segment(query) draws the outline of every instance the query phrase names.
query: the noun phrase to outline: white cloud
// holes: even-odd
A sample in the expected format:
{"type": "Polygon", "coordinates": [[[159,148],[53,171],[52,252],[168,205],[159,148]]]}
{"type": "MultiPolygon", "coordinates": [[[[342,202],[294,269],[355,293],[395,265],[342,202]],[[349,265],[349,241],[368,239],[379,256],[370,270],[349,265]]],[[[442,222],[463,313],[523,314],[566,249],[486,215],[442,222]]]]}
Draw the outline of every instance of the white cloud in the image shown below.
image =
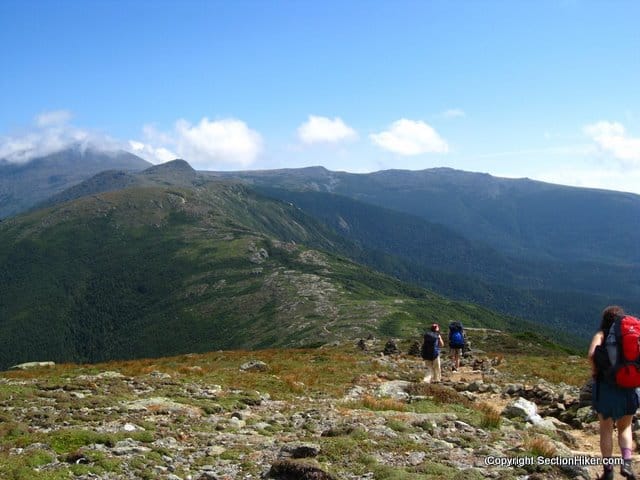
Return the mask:
{"type": "Polygon", "coordinates": [[[211,121],[205,117],[197,124],[193,125],[185,119],[180,119],[176,122],[172,131],[168,132],[159,131],[153,126],[147,125],[142,129],[146,141],[129,140],[129,144],[135,153],[154,163],[160,163],[177,158],[182,158],[189,162],[194,168],[202,170],[213,170],[226,167],[246,167],[253,163],[262,151],[263,145],[262,135],[251,129],[242,121],[235,119],[226,119],[211,121]]]}
{"type": "Polygon", "coordinates": [[[131,152],[138,156],[146,159],[152,163],[156,164],[159,163],[164,163],[178,158],[178,155],[163,147],[156,148],[151,145],[136,141],[129,141],[131,152]]]}
{"type": "Polygon", "coordinates": [[[169,134],[159,131],[154,125],[148,124],[143,126],[143,133],[145,138],[150,142],[157,144],[169,144],[174,143],[174,138],[169,134]]]}
{"type": "Polygon", "coordinates": [[[35,122],[38,127],[48,127],[59,126],[67,124],[72,118],[72,113],[66,110],[59,110],[57,111],[43,112],[35,117],[35,122]]]}
{"type": "Polygon", "coordinates": [[[611,153],[615,158],[622,161],[623,163],[635,166],[640,166],[640,138],[629,137],[623,125],[617,122],[611,122],[601,121],[584,127],[584,131],[603,151],[611,153]]]}
{"type": "Polygon", "coordinates": [[[205,117],[194,125],[183,119],[178,120],[170,132],[163,132],[150,125],[143,126],[143,139],[131,139],[127,142],[117,141],[102,134],[71,125],[72,114],[65,110],[42,112],[34,117],[33,124],[20,132],[0,136],[0,159],[13,163],[25,163],[35,158],[55,153],[75,145],[85,148],[89,147],[107,151],[125,149],[153,163],[161,163],[182,157],[198,169],[212,169],[230,167],[246,167],[254,161],[262,150],[262,137],[240,120],[230,119],[211,121],[205,117]]]}
{"type": "Polygon", "coordinates": [[[466,113],[461,109],[448,109],[442,113],[442,116],[447,119],[462,118],[466,117],[466,113]]]}
{"type": "Polygon", "coordinates": [[[205,117],[195,126],[182,119],[177,122],[175,128],[177,136],[177,151],[184,158],[197,164],[202,168],[215,167],[220,163],[238,164],[242,166],[250,165],[262,150],[262,138],[260,134],[250,129],[244,122],[234,119],[227,119],[216,121],[210,121],[205,117]]]}
{"type": "Polygon", "coordinates": [[[310,115],[307,121],[300,126],[297,131],[299,139],[304,143],[308,144],[317,143],[335,143],[350,140],[354,140],[358,138],[356,131],[344,123],[342,119],[338,117],[332,118],[310,115]]]}
{"type": "Polygon", "coordinates": [[[375,134],[371,134],[370,137],[373,143],[386,150],[403,155],[417,155],[427,153],[447,153],[449,149],[447,142],[429,125],[421,121],[414,121],[406,119],[400,119],[392,124],[388,130],[375,134]]]}
{"type": "Polygon", "coordinates": [[[112,139],[104,135],[75,127],[69,123],[72,117],[71,113],[64,110],[44,112],[35,117],[33,125],[21,132],[8,135],[0,136],[0,158],[13,163],[25,163],[35,158],[48,155],[68,148],[72,145],[79,145],[85,148],[89,146],[101,149],[115,149],[120,146],[112,139]]]}

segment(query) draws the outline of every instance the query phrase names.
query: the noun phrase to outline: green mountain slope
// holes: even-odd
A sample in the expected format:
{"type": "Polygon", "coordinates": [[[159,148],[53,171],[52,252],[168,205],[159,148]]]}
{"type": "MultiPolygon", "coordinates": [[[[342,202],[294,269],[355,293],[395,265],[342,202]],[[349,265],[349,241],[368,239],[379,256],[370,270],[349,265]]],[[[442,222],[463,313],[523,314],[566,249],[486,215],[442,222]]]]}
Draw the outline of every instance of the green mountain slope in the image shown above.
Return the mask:
{"type": "Polygon", "coordinates": [[[136,187],[87,196],[0,222],[0,367],[34,359],[87,361],[154,356],[228,348],[258,348],[270,346],[296,346],[376,333],[387,335],[417,334],[428,323],[456,318],[470,325],[519,330],[535,328],[470,304],[456,303],[362,267],[344,259],[319,250],[347,251],[349,243],[293,206],[265,198],[240,185],[222,182],[198,183],[194,186],[158,186],[136,187]]]}
{"type": "MultiPolygon", "coordinates": [[[[597,265],[588,263],[568,265],[550,261],[538,262],[509,258],[486,246],[468,240],[445,227],[406,214],[357,201],[340,195],[310,191],[302,192],[262,187],[256,187],[266,194],[290,202],[327,224],[346,238],[356,242],[362,249],[347,254],[359,262],[450,297],[478,303],[497,311],[506,312],[569,332],[579,332],[578,337],[585,343],[590,337],[591,330],[583,328],[586,319],[596,319],[604,304],[621,299],[621,292],[628,292],[635,284],[634,269],[610,266],[606,283],[597,265]]],[[[640,309],[640,304],[633,298],[623,303],[630,309],[640,309]]]]}
{"type": "Polygon", "coordinates": [[[444,169],[417,171],[388,171],[366,174],[332,172],[320,167],[268,171],[209,173],[224,178],[236,178],[279,198],[292,202],[361,246],[364,256],[358,260],[407,281],[417,283],[448,297],[466,300],[543,324],[561,326],[585,342],[605,305],[619,302],[634,313],[640,311],[640,238],[637,227],[640,216],[640,196],[625,193],[567,187],[522,179],[518,180],[496,178],[488,175],[444,169]]]}

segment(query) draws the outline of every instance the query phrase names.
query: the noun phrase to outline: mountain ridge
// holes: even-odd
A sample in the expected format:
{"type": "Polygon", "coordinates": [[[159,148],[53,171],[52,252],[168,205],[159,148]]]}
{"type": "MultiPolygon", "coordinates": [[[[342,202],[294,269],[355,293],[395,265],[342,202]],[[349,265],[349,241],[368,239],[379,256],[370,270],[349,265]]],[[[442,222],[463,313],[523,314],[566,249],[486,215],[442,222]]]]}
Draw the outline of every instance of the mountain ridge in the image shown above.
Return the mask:
{"type": "MultiPolygon", "coordinates": [[[[60,251],[42,249],[49,237],[37,238],[45,229],[76,219],[53,233],[53,244],[82,245],[81,264],[75,256],[66,260],[89,283],[74,293],[76,282],[56,267],[62,279],[51,278],[52,298],[60,298],[67,311],[57,310],[60,322],[65,314],[77,319],[83,308],[94,312],[107,330],[124,327],[110,323],[114,315],[133,320],[130,312],[99,313],[99,303],[112,304],[98,290],[114,287],[103,278],[91,273],[91,268],[103,268],[102,276],[112,276],[128,288],[124,295],[133,306],[150,291],[169,313],[186,299],[213,294],[212,283],[176,286],[192,293],[174,297],[158,283],[147,282],[136,272],[126,272],[144,258],[147,275],[170,279],[180,278],[185,270],[200,271],[193,261],[199,254],[203,260],[228,249],[221,233],[209,238],[204,232],[225,232],[235,245],[232,257],[220,262],[221,270],[246,265],[231,275],[239,283],[245,282],[246,288],[226,290],[232,303],[248,292],[259,293],[260,300],[234,313],[228,308],[221,317],[242,325],[238,316],[242,312],[268,319],[279,312],[277,305],[254,308],[272,296],[255,282],[264,272],[261,262],[282,262],[281,267],[298,273],[300,286],[309,277],[332,290],[332,282],[338,282],[347,293],[354,284],[357,292],[374,292],[377,284],[381,298],[393,291],[418,292],[420,288],[400,285],[399,278],[453,299],[478,304],[508,316],[522,317],[557,330],[587,332],[577,327],[596,317],[603,306],[611,302],[620,303],[632,310],[640,308],[632,299],[640,287],[633,279],[636,267],[587,261],[556,263],[531,257],[516,261],[497,247],[465,237],[445,225],[417,216],[363,201],[358,192],[392,191],[403,198],[410,171],[381,172],[373,189],[370,176],[327,171],[324,167],[272,171],[238,180],[236,171],[223,174],[196,171],[185,161],[180,159],[137,172],[103,171],[46,202],[47,210],[35,210],[27,217],[37,220],[28,227],[24,216],[6,220],[0,231],[0,259],[15,256],[35,277],[50,278],[23,264],[36,251],[41,257],[29,260],[36,265],[49,261],[44,254],[61,258],[60,251]],[[307,259],[328,258],[341,274],[329,280],[324,273],[311,269],[307,259]],[[370,272],[355,275],[367,279],[368,285],[354,283],[340,257],[366,265],[370,272]],[[341,191],[364,178],[368,183],[349,198],[341,191]],[[385,190],[376,183],[390,175],[397,181],[385,190]],[[272,200],[265,184],[288,193],[272,200]],[[133,254],[133,246],[141,252],[152,246],[156,253],[133,254]],[[94,249],[107,240],[111,253],[105,246],[99,256],[94,249]],[[190,249],[196,244],[195,250],[186,257],[178,252],[190,249]],[[87,290],[92,293],[90,304],[83,304],[87,290]],[[380,271],[396,279],[379,277],[372,270],[380,271]],[[8,234],[19,224],[23,233],[8,234]],[[157,265],[162,257],[167,257],[166,266],[157,265]],[[11,241],[20,248],[12,252],[11,241]],[[601,290],[597,281],[607,282],[601,290]],[[123,262],[114,272],[114,263],[123,262]],[[609,283],[602,272],[610,274],[609,283]]],[[[391,335],[407,328],[400,315],[384,309],[386,315],[375,315],[376,326],[391,335]]],[[[332,321],[331,301],[309,307],[315,300],[307,298],[309,309],[320,308],[310,327],[326,316],[332,321]]],[[[462,173],[470,184],[499,185],[489,174],[462,173]]],[[[6,264],[4,293],[21,299],[21,293],[7,290],[17,267],[14,260],[6,264]]],[[[91,358],[99,344],[108,353],[110,348],[87,337],[83,351],[77,352],[78,358],[91,358]]],[[[273,346],[276,339],[263,328],[264,337],[251,347],[273,346]]],[[[457,178],[461,173],[446,168],[425,171],[427,176],[443,174],[457,178]]],[[[217,345],[238,347],[247,338],[235,335],[232,343],[217,345]]],[[[198,340],[182,338],[182,349],[198,340]]],[[[289,286],[279,292],[300,296],[289,286]]],[[[177,328],[162,314],[162,323],[177,328]]],[[[60,336],[60,350],[69,349],[60,336]]],[[[143,335],[155,336],[150,327],[143,335]]],[[[410,316],[416,322],[415,305],[410,316]]],[[[62,322],[65,329],[78,329],[62,322]]],[[[198,335],[207,339],[204,329],[198,335]]]]}
{"type": "Polygon", "coordinates": [[[302,170],[290,174],[284,171],[261,173],[227,172],[220,175],[225,178],[235,178],[266,192],[280,190],[275,196],[294,203],[343,234],[368,247],[371,253],[358,261],[434,290],[448,297],[462,299],[517,316],[567,326],[572,336],[578,332],[586,339],[590,331],[579,328],[586,321],[596,323],[602,308],[611,303],[620,303],[632,311],[640,311],[638,273],[640,253],[640,230],[635,228],[640,217],[640,196],[626,193],[561,186],[528,180],[496,179],[488,175],[443,168],[424,170],[418,175],[409,171],[389,171],[370,174],[346,174],[330,171],[326,180],[302,170]],[[450,229],[452,240],[433,245],[429,242],[446,232],[436,230],[435,225],[450,229]],[[439,257],[420,252],[420,242],[427,248],[443,249],[439,257]],[[405,259],[393,260],[376,256],[375,249],[405,259]],[[472,230],[489,229],[489,234],[470,235],[461,224],[472,230]],[[392,220],[389,210],[402,214],[392,220]],[[386,209],[376,212],[364,204],[386,209]],[[344,197],[361,203],[348,205],[344,197]],[[356,228],[349,231],[348,225],[355,221],[356,228]],[[450,184],[460,179],[463,186],[450,184]],[[420,241],[411,235],[425,237],[420,241]]]}
{"type": "Polygon", "coordinates": [[[84,196],[120,190],[125,188],[158,186],[162,185],[191,186],[198,184],[198,179],[203,179],[185,160],[177,159],[172,161],[150,167],[137,172],[118,170],[108,170],[101,172],[66,189],[58,194],[52,196],[31,208],[35,210],[78,199],[84,196]]]}
{"type": "Polygon", "coordinates": [[[454,302],[356,264],[329,252],[347,248],[344,240],[290,204],[265,198],[244,186],[226,181],[210,181],[190,187],[157,184],[92,194],[0,222],[0,292],[12,301],[0,303],[0,366],[30,360],[36,346],[38,353],[60,360],[95,361],[224,348],[292,347],[380,331],[392,336],[423,329],[424,318],[461,318],[469,325],[538,330],[536,326],[468,304],[454,302]]]}
{"type": "Polygon", "coordinates": [[[214,172],[218,176],[236,178],[258,185],[298,190],[316,190],[340,194],[362,201],[408,213],[451,228],[469,239],[480,241],[508,253],[535,258],[570,258],[576,260],[604,260],[623,264],[640,262],[640,240],[635,229],[624,229],[625,221],[640,218],[640,196],[630,193],[558,185],[527,179],[514,179],[495,177],[485,173],[466,172],[447,168],[437,168],[417,171],[399,170],[388,170],[366,174],[328,172],[328,182],[323,183],[324,175],[313,176],[303,169],[291,173],[283,170],[268,172],[214,172]],[[540,242],[546,247],[542,251],[539,247],[540,242]]]}

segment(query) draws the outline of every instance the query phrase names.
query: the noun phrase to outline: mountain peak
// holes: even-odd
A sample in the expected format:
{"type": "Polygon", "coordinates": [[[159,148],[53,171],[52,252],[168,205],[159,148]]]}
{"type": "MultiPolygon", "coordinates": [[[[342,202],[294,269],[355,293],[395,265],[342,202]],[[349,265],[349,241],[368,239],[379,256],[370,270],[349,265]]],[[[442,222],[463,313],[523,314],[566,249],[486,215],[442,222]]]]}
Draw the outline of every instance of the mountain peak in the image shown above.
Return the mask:
{"type": "Polygon", "coordinates": [[[147,169],[142,172],[144,174],[155,174],[163,172],[177,172],[190,173],[195,174],[196,172],[191,166],[188,162],[182,159],[177,159],[160,164],[155,165],[147,169]]]}

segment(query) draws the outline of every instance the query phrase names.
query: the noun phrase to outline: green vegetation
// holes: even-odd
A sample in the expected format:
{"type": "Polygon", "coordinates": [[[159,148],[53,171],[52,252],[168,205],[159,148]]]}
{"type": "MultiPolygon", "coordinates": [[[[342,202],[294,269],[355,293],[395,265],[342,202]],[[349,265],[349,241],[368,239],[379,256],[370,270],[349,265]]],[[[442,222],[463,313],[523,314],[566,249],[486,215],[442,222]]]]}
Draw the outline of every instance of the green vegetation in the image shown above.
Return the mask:
{"type": "Polygon", "coordinates": [[[581,386],[588,380],[590,373],[590,367],[585,355],[564,357],[565,359],[560,369],[555,362],[548,361],[548,358],[543,357],[538,354],[532,354],[525,350],[519,355],[510,356],[508,361],[500,367],[502,371],[519,378],[544,378],[553,383],[559,383],[563,382],[570,385],[581,386]]]}
{"type": "MultiPolygon", "coordinates": [[[[411,283],[420,285],[447,297],[476,303],[496,311],[508,313],[560,331],[572,346],[584,347],[597,325],[598,313],[614,299],[631,310],[640,308],[636,300],[638,267],[631,267],[633,255],[610,264],[599,264],[591,258],[587,261],[567,261],[571,252],[559,257],[551,258],[546,250],[533,258],[523,257],[519,249],[517,257],[506,255],[503,248],[490,247],[491,242],[471,240],[473,235],[462,236],[458,230],[446,227],[443,223],[432,223],[422,211],[432,209],[433,202],[397,205],[397,197],[386,203],[376,199],[378,194],[396,196],[395,192],[384,192],[384,185],[379,192],[368,192],[364,202],[349,197],[352,193],[344,191],[339,194],[313,191],[297,191],[306,185],[302,182],[288,190],[259,186],[265,194],[294,204],[358,246],[341,252],[353,260],[411,283]],[[395,202],[398,207],[395,211],[388,208],[395,202]],[[584,328],[586,322],[592,327],[584,328]]],[[[463,222],[475,219],[480,222],[500,215],[493,214],[477,219],[476,214],[464,211],[452,213],[454,218],[461,217],[463,222]]],[[[554,228],[563,229],[563,224],[550,222],[554,228]]]]}
{"type": "Polygon", "coordinates": [[[210,181],[191,188],[175,186],[134,187],[82,198],[0,223],[0,292],[6,301],[0,304],[0,368],[31,360],[96,362],[110,359],[154,357],[170,354],[238,348],[296,347],[375,334],[402,337],[416,336],[433,320],[446,325],[453,317],[469,325],[518,331],[528,328],[523,322],[468,304],[453,302],[321,250],[343,252],[352,248],[347,242],[291,205],[261,197],[243,186],[210,181]]]}
{"type": "MultiPolygon", "coordinates": [[[[46,369],[4,372],[0,376],[0,404],[12,406],[0,415],[0,478],[54,480],[92,473],[105,476],[133,472],[137,478],[158,478],[155,466],[164,464],[163,457],[174,455],[170,447],[159,445],[155,441],[173,437],[193,451],[205,452],[208,441],[223,433],[225,447],[194,459],[190,473],[197,467],[225,461],[242,466],[244,473],[260,474],[264,470],[251,461],[257,449],[243,442],[261,435],[266,445],[290,443],[293,438],[321,445],[317,464],[330,473],[374,474],[373,478],[390,479],[480,478],[474,468],[460,473],[443,455],[438,446],[418,439],[425,433],[437,438],[439,428],[450,418],[487,431],[487,438],[478,438],[476,433],[457,431],[455,443],[459,448],[476,451],[513,430],[501,431],[496,406],[471,400],[449,385],[413,383],[408,390],[412,398],[409,403],[368,393],[353,401],[344,397],[357,384],[372,393],[382,379],[410,380],[417,369],[423,369],[421,360],[404,355],[398,362],[379,361],[378,351],[362,352],[351,342],[321,349],[274,349],[255,351],[224,351],[86,365],[65,364],[46,369]],[[166,398],[176,406],[200,411],[194,415],[153,404],[145,413],[125,406],[141,399],[138,389],[145,391],[142,398],[166,398]],[[129,437],[149,451],[129,456],[114,456],[109,450],[129,437]],[[245,421],[255,432],[249,437],[229,419],[248,407],[252,412],[245,421]],[[239,371],[240,366],[251,360],[261,360],[269,366],[267,372],[239,371]],[[415,465],[393,466],[391,459],[406,459],[409,453],[428,455],[415,465]],[[139,430],[123,431],[124,422],[134,423],[139,430]],[[291,420],[296,417],[305,423],[296,425],[291,420]],[[114,432],[104,426],[119,425],[114,432]],[[276,403],[267,405],[262,399],[267,398],[276,403]],[[197,449],[192,442],[205,442],[197,449]],[[55,403],[55,411],[46,407],[55,403]],[[238,443],[228,443],[235,437],[238,443]]],[[[512,341],[524,347],[525,339],[506,340],[508,333],[469,331],[472,339],[484,334],[495,347],[495,355],[502,355],[501,372],[514,375],[528,363],[534,368],[545,363],[557,367],[539,371],[541,378],[567,382],[578,373],[579,361],[541,344],[536,355],[514,355],[512,341]],[[558,365],[573,365],[570,369],[558,369],[558,365]]],[[[544,435],[531,431],[522,441],[522,455],[548,455],[555,446],[544,435]]],[[[376,348],[380,350],[385,342],[378,339],[376,348]]]]}

